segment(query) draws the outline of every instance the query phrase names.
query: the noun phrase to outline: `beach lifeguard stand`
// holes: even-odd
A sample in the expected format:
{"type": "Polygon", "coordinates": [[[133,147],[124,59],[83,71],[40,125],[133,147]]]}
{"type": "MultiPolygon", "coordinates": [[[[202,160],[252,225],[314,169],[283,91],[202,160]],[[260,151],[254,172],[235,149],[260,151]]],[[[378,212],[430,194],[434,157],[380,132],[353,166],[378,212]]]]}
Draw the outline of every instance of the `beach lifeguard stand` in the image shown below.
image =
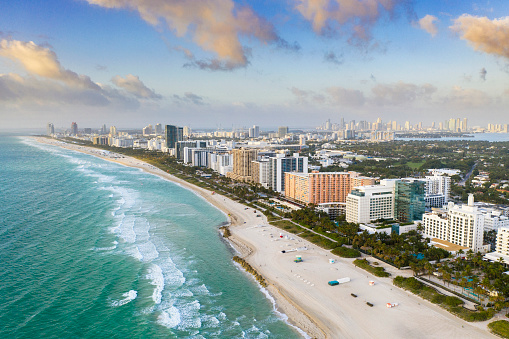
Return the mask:
{"type": "Polygon", "coordinates": [[[296,260],[295,258],[294,262],[299,263],[299,262],[303,262],[303,261],[300,255],[296,255],[296,260]]]}

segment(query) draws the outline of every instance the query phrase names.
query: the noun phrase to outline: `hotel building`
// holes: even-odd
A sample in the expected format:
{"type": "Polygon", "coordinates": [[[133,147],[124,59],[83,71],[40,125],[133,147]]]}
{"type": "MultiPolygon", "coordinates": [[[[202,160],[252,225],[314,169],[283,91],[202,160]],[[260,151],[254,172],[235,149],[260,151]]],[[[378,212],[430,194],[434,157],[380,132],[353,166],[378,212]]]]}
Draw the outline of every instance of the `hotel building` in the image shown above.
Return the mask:
{"type": "Polygon", "coordinates": [[[394,195],[394,188],[389,181],[388,185],[373,185],[357,187],[346,197],[346,221],[354,223],[368,223],[373,220],[382,219],[394,219],[394,206],[395,202],[394,195]]]}
{"type": "Polygon", "coordinates": [[[484,217],[483,213],[474,204],[473,194],[469,194],[468,205],[456,205],[451,202],[447,205],[447,210],[436,210],[430,213],[424,214],[422,219],[422,223],[424,227],[424,233],[430,237],[448,241],[454,244],[467,247],[476,252],[483,250],[483,239],[484,217]]]}

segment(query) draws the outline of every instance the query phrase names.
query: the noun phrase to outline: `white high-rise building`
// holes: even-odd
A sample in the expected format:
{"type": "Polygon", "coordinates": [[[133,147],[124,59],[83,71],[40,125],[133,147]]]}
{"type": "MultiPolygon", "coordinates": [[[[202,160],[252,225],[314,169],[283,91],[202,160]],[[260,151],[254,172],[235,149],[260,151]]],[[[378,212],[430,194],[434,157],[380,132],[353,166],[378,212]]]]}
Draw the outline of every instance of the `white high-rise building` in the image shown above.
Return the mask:
{"type": "Polygon", "coordinates": [[[509,218],[503,215],[503,211],[498,210],[486,209],[482,208],[480,209],[484,216],[484,230],[487,231],[492,230],[496,230],[502,227],[509,227],[509,218]]]}
{"type": "Polygon", "coordinates": [[[213,153],[209,153],[208,156],[209,158],[208,163],[208,167],[222,175],[226,175],[227,172],[231,172],[233,169],[233,155],[230,153],[226,153],[220,154],[215,152],[213,153]]]}
{"type": "Polygon", "coordinates": [[[468,205],[456,205],[450,201],[447,207],[447,211],[434,211],[423,215],[422,223],[424,227],[424,233],[430,237],[448,241],[454,244],[470,248],[475,252],[480,252],[483,248],[484,215],[474,204],[474,199],[473,194],[469,194],[468,205]]]}
{"type": "Polygon", "coordinates": [[[278,154],[274,157],[269,158],[269,182],[268,184],[270,188],[277,192],[284,192],[285,190],[284,184],[285,176],[285,172],[293,172],[308,173],[308,157],[299,156],[299,153],[294,153],[293,156],[288,156],[288,157],[283,154],[278,154]]]}
{"type": "Polygon", "coordinates": [[[426,207],[441,207],[446,204],[449,200],[450,192],[450,187],[451,179],[449,176],[436,173],[430,176],[427,176],[423,179],[419,180],[424,181],[425,185],[425,199],[426,207]]]}
{"type": "Polygon", "coordinates": [[[346,221],[354,223],[368,223],[373,220],[382,219],[394,219],[394,206],[395,202],[394,193],[394,186],[392,182],[386,182],[387,185],[375,185],[361,186],[354,189],[346,198],[346,221]]]}
{"type": "Polygon", "coordinates": [[[509,264],[509,227],[505,226],[498,229],[497,233],[496,246],[495,252],[489,253],[484,256],[484,258],[495,262],[499,262],[501,258],[504,264],[509,264]]]}
{"type": "Polygon", "coordinates": [[[249,128],[249,137],[252,138],[257,138],[261,135],[260,134],[259,126],[255,125],[251,128],[249,128]]]}

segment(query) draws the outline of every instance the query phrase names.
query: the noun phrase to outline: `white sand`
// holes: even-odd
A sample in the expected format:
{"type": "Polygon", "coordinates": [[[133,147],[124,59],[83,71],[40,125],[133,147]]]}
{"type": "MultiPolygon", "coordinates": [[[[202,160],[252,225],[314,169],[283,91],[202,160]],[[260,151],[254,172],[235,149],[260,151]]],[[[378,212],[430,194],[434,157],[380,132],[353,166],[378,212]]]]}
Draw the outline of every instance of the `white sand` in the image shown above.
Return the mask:
{"type": "Polygon", "coordinates": [[[279,310],[289,316],[289,321],[305,331],[313,338],[486,338],[494,338],[487,329],[486,323],[471,324],[460,319],[446,311],[410,293],[393,286],[391,278],[377,278],[354,266],[351,259],[345,259],[334,256],[317,246],[272,226],[268,226],[265,216],[257,217],[253,210],[228,198],[190,184],[163,171],[141,161],[130,157],[115,158],[111,155],[105,155],[98,149],[63,143],[51,139],[37,138],[39,141],[90,154],[128,166],[139,168],[178,183],[187,188],[192,190],[229,215],[232,223],[230,240],[246,260],[265,277],[269,285],[267,289],[275,299],[279,310]],[[352,281],[338,286],[329,286],[326,282],[349,276],[352,281]],[[286,250],[306,246],[308,250],[282,254],[280,250],[286,250]],[[293,263],[297,254],[302,256],[303,263],[293,263]],[[385,303],[398,303],[397,307],[388,309],[385,303]],[[328,258],[335,258],[336,264],[329,264],[328,258]],[[377,284],[369,286],[369,280],[374,280],[377,284]],[[279,238],[281,232],[289,237],[279,238]],[[366,302],[372,303],[375,307],[369,307],[366,302]],[[351,293],[357,294],[357,298],[352,297],[351,293]]]}

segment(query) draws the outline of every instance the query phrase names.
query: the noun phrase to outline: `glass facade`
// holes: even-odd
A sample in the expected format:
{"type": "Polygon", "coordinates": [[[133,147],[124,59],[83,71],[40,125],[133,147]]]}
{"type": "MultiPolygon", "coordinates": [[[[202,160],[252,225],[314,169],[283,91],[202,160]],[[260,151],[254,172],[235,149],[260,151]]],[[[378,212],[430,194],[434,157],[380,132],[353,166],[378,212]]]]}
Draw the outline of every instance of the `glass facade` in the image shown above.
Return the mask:
{"type": "Polygon", "coordinates": [[[424,182],[418,181],[411,181],[397,180],[395,187],[395,217],[401,222],[411,222],[415,220],[421,220],[425,210],[425,201],[424,197],[425,193],[425,186],[424,182]]]}

